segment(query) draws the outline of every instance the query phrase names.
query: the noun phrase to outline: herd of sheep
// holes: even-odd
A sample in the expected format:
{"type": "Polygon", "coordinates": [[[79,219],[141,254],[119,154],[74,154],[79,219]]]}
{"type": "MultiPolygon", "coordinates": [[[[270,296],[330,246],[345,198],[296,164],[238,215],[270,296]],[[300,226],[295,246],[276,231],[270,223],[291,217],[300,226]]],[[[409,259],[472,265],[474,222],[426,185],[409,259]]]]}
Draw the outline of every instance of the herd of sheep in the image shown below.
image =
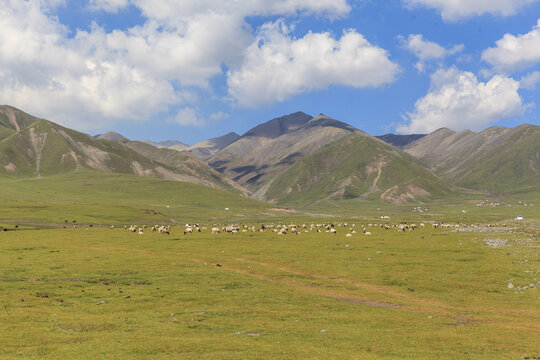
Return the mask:
{"type": "MultiPolygon", "coordinates": [[[[337,224],[329,223],[313,224],[276,224],[249,225],[241,224],[220,226],[214,225],[211,229],[212,234],[228,233],[231,234],[242,232],[267,232],[276,233],[277,235],[296,234],[315,232],[319,233],[324,232],[334,235],[343,230],[348,237],[352,236],[357,233],[356,228],[356,224],[342,223],[337,224]]],[[[373,235],[367,228],[380,228],[385,230],[410,231],[425,227],[425,223],[415,224],[402,223],[396,224],[377,224],[370,223],[366,225],[360,225],[361,233],[366,236],[373,235]]],[[[202,232],[208,230],[208,227],[197,224],[185,224],[184,235],[191,234],[195,232],[202,232]]],[[[170,234],[171,226],[157,225],[150,228],[152,232],[158,232],[161,234],[170,234]]],[[[431,224],[433,228],[454,228],[467,227],[467,225],[453,224],[448,224],[435,222],[431,224]]],[[[136,225],[124,226],[124,228],[130,231],[142,235],[147,228],[146,224],[140,227],[136,225]]],[[[114,225],[110,227],[114,230],[114,225]]]]}

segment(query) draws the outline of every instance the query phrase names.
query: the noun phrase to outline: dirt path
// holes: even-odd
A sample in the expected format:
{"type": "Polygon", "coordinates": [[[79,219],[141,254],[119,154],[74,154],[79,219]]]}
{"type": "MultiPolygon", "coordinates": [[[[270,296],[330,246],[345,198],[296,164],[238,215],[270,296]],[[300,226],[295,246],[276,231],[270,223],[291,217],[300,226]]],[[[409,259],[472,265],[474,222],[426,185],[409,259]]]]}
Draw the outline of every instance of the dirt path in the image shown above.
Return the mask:
{"type": "Polygon", "coordinates": [[[186,256],[190,261],[221,269],[276,284],[286,286],[292,289],[342,302],[401,311],[407,311],[438,316],[450,319],[460,326],[480,323],[493,325],[504,328],[531,331],[540,331],[540,313],[536,312],[507,309],[468,307],[464,308],[432,299],[423,298],[410,293],[405,293],[387,286],[371,284],[349,279],[303,271],[284,265],[239,257],[223,258],[219,263],[211,263],[204,260],[209,254],[199,254],[187,252],[176,252],[169,256],[153,253],[142,249],[118,247],[86,247],[70,246],[70,248],[109,252],[132,253],[150,257],[166,258],[171,257],[176,259],[180,256],[186,256]],[[320,286],[312,282],[299,280],[298,276],[330,283],[325,286],[320,286]],[[366,291],[360,295],[353,290],[337,286],[338,285],[346,285],[366,291]],[[486,314],[488,317],[480,315],[467,315],[473,312],[486,314]],[[257,267],[261,267],[275,273],[260,271],[257,267]],[[515,321],[504,318],[504,316],[516,317],[515,321]],[[333,282],[336,286],[330,286],[333,282]]]}

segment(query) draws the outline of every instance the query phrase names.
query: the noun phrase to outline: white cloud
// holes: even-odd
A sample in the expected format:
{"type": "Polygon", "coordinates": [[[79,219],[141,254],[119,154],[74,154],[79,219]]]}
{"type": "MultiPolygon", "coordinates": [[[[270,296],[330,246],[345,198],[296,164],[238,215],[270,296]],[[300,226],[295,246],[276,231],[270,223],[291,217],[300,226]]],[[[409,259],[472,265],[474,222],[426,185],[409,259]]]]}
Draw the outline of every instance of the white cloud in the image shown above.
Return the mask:
{"type": "Polygon", "coordinates": [[[521,115],[525,109],[518,91],[520,83],[510,78],[497,75],[485,83],[479,82],[474,74],[470,72],[461,71],[454,67],[449,69],[442,69],[432,74],[430,91],[427,95],[416,102],[414,112],[408,114],[409,124],[403,124],[397,127],[398,133],[428,133],[445,126],[457,130],[469,129],[478,130],[493,122],[501,119],[521,115]]]}
{"type": "MultiPolygon", "coordinates": [[[[67,38],[67,29],[54,19],[46,15],[39,0],[23,1],[5,0],[0,2],[0,97],[1,103],[7,103],[21,108],[36,115],[46,117],[64,124],[87,130],[105,125],[110,121],[116,121],[125,119],[142,120],[153,115],[157,112],[166,111],[169,105],[182,101],[170,83],[162,78],[155,78],[148,72],[97,46],[88,42],[88,34],[78,34],[73,38],[67,38]]],[[[96,28],[95,34],[103,31],[96,28]]]]}
{"type": "Polygon", "coordinates": [[[419,61],[416,65],[416,67],[419,72],[423,72],[425,68],[425,62],[432,60],[439,60],[451,55],[461,52],[464,48],[463,44],[455,45],[447,49],[434,42],[424,40],[423,35],[419,34],[410,34],[406,40],[402,35],[398,37],[402,45],[418,57],[419,61]]]}
{"type": "Polygon", "coordinates": [[[462,51],[464,48],[464,44],[455,45],[449,49],[445,48],[434,42],[428,41],[423,39],[423,35],[419,34],[410,34],[407,40],[401,36],[400,39],[405,47],[414,54],[422,61],[438,59],[441,59],[447,56],[455,54],[462,51]]]}
{"type": "Polygon", "coordinates": [[[496,42],[496,47],[490,48],[485,50],[482,55],[482,59],[492,65],[496,70],[508,72],[529,67],[540,62],[540,19],[529,33],[516,36],[509,34],[505,34],[501,39],[496,42]]]}
{"type": "Polygon", "coordinates": [[[114,31],[108,34],[98,29],[88,33],[80,33],[79,37],[87,42],[89,46],[102,49],[111,55],[146,71],[159,78],[178,81],[183,85],[194,85],[207,88],[209,79],[222,73],[222,63],[233,65],[240,62],[243,51],[251,41],[251,34],[243,27],[242,23],[229,16],[217,14],[205,14],[192,19],[183,26],[175,27],[163,27],[159,22],[149,21],[141,26],[134,27],[126,31],[114,31]]]}
{"type": "Polygon", "coordinates": [[[502,16],[508,16],[516,14],[518,11],[527,5],[539,1],[537,0],[401,0],[411,6],[425,6],[438,10],[445,21],[455,21],[476,16],[487,14],[502,16]]]}
{"type": "Polygon", "coordinates": [[[66,0],[0,0],[0,103],[7,103],[37,115],[83,130],[102,128],[117,121],[145,121],[178,106],[185,106],[197,100],[196,91],[211,91],[210,79],[223,74],[223,65],[233,69],[241,64],[245,50],[253,41],[253,29],[246,23],[246,17],[315,14],[331,18],[341,17],[351,10],[346,0],[238,0],[234,1],[200,0],[89,0],[89,8],[115,12],[129,5],[141,8],[144,20],[142,25],[123,30],[118,29],[108,32],[96,25],[86,31],[77,30],[74,34],[55,17],[51,9],[64,4],[66,0]]]}
{"type": "Polygon", "coordinates": [[[534,71],[521,78],[520,83],[520,87],[524,89],[532,90],[536,89],[536,85],[540,82],[540,71],[534,71]]]}
{"type": "Polygon", "coordinates": [[[92,9],[98,10],[103,10],[109,12],[115,13],[129,5],[129,1],[127,0],[89,0],[89,7],[92,9]]]}
{"type": "Polygon", "coordinates": [[[297,40],[289,36],[289,29],[280,21],[265,24],[253,44],[248,47],[241,67],[228,73],[229,94],[243,107],[255,107],[262,104],[269,104],[287,99],[294,95],[325,88],[333,84],[357,87],[378,87],[393,81],[399,69],[398,65],[390,61],[385,50],[371,44],[360,34],[353,30],[345,31],[339,40],[335,39],[328,33],[309,33],[297,40]]]}
{"type": "Polygon", "coordinates": [[[220,111],[220,112],[213,113],[210,115],[210,119],[216,121],[225,119],[230,117],[230,115],[226,113],[220,111]]]}
{"type": "Polygon", "coordinates": [[[198,127],[200,126],[204,126],[206,122],[202,119],[198,117],[194,109],[190,107],[187,107],[182,109],[173,117],[169,119],[169,123],[170,122],[176,123],[183,126],[194,126],[198,127]]]}
{"type": "Polygon", "coordinates": [[[193,17],[202,14],[220,14],[229,15],[237,17],[279,15],[310,14],[315,14],[324,15],[331,18],[335,18],[340,17],[348,13],[351,9],[346,0],[275,0],[271,1],[265,0],[236,0],[232,1],[216,0],[131,0],[132,3],[139,7],[148,18],[174,23],[180,20],[187,20],[193,17]]]}

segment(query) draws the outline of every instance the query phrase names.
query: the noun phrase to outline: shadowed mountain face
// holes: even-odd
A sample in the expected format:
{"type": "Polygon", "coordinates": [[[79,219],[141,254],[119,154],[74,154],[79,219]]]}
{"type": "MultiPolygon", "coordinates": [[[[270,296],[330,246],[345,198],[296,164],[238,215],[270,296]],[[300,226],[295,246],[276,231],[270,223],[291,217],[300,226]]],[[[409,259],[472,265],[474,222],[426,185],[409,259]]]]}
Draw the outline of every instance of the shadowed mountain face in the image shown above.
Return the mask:
{"type": "Polygon", "coordinates": [[[380,136],[375,136],[379,139],[395,147],[402,149],[409,144],[427,135],[423,134],[400,135],[391,134],[387,134],[380,136]]]}
{"type": "Polygon", "coordinates": [[[224,148],[228,146],[240,138],[240,135],[234,132],[227,133],[228,134],[201,142],[187,148],[186,150],[193,154],[195,156],[200,159],[205,160],[209,158],[224,148]]]}
{"type": "Polygon", "coordinates": [[[272,139],[293,131],[297,130],[303,126],[314,117],[301,112],[297,112],[295,113],[271,120],[257,126],[245,133],[242,137],[262,137],[272,139]]]}
{"type": "MultiPolygon", "coordinates": [[[[133,146],[129,147],[130,141],[112,141],[96,139],[89,135],[66,128],[52,122],[34,117],[9,106],[0,106],[0,175],[23,177],[27,176],[38,177],[70,172],[85,168],[106,172],[133,174],[164,179],[191,182],[217,188],[239,192],[240,190],[222,175],[216,172],[190,154],[183,155],[173,150],[166,150],[175,153],[151,158],[133,146]]],[[[157,152],[161,150],[142,143],[157,152]]]]}
{"type": "Polygon", "coordinates": [[[510,192],[529,189],[540,189],[540,127],[532,125],[522,125],[514,128],[492,127],[481,132],[475,133],[467,130],[458,132],[443,128],[406,145],[403,149],[429,166],[436,174],[454,184],[464,187],[495,192],[510,192]]]}

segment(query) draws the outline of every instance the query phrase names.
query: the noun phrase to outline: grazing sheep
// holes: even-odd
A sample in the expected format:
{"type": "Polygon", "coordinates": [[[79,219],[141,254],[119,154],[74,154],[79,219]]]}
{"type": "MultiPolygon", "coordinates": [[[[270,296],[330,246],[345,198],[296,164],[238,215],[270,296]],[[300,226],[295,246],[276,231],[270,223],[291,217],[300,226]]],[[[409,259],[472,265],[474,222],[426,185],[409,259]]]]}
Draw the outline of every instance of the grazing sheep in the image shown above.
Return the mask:
{"type": "Polygon", "coordinates": [[[331,228],[329,231],[331,234],[336,235],[336,233],[337,233],[335,228],[331,228]]]}
{"type": "Polygon", "coordinates": [[[213,227],[211,231],[212,231],[212,234],[217,234],[221,233],[221,230],[217,227],[213,227]]]}
{"type": "Polygon", "coordinates": [[[184,232],[184,235],[188,234],[192,234],[193,232],[192,226],[191,228],[190,226],[186,228],[184,232]]]}
{"type": "Polygon", "coordinates": [[[140,229],[139,229],[138,233],[139,235],[143,235],[144,233],[142,228],[140,229]]]}
{"type": "Polygon", "coordinates": [[[161,234],[165,234],[169,235],[170,234],[169,229],[170,231],[170,227],[162,226],[159,229],[159,233],[161,234]]]}

